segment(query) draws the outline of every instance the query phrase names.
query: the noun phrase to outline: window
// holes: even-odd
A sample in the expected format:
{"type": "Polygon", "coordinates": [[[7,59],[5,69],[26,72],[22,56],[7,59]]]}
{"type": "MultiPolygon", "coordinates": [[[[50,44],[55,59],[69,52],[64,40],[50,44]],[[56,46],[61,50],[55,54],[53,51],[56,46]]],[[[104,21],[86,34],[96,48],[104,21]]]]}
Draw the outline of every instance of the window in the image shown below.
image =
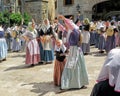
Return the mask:
{"type": "Polygon", "coordinates": [[[74,3],[74,0],[64,0],[64,5],[70,5],[74,3]]]}

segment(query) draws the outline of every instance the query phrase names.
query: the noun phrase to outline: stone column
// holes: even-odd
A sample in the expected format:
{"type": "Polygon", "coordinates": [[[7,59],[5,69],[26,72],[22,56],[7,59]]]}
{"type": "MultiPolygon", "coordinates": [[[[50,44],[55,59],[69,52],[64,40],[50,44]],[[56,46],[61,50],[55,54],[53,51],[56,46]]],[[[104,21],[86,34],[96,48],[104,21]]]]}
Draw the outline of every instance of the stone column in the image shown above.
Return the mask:
{"type": "Polygon", "coordinates": [[[55,17],[55,0],[48,0],[48,19],[51,21],[53,21],[55,17]]]}

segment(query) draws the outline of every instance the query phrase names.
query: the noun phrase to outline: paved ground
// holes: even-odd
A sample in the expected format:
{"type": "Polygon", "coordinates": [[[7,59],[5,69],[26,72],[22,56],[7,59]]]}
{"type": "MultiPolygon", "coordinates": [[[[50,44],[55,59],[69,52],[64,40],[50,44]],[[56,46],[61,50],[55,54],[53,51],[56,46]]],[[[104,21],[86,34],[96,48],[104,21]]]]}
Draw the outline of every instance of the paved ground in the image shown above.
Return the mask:
{"type": "Polygon", "coordinates": [[[93,47],[91,47],[91,52],[89,55],[85,56],[87,71],[88,69],[89,80],[89,84],[87,87],[87,89],[71,90],[61,93],[57,94],[60,90],[59,91],[59,87],[55,87],[53,84],[53,64],[41,65],[37,65],[34,67],[29,67],[24,64],[25,58],[25,53],[9,53],[8,56],[7,61],[0,63],[0,96],[90,96],[90,93],[92,89],[96,79],[102,66],[106,56],[106,54],[100,55],[102,54],[97,53],[97,50],[93,47]]]}

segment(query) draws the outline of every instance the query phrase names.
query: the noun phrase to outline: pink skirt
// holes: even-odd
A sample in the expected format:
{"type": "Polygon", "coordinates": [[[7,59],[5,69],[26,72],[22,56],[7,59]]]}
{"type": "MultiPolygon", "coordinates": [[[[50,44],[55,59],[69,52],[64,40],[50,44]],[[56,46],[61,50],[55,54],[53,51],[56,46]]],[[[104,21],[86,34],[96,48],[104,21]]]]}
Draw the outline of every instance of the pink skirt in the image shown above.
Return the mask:
{"type": "Polygon", "coordinates": [[[28,64],[38,64],[40,61],[40,51],[39,46],[37,42],[37,40],[33,40],[29,41],[29,47],[27,44],[26,53],[26,59],[25,63],[28,64]]]}

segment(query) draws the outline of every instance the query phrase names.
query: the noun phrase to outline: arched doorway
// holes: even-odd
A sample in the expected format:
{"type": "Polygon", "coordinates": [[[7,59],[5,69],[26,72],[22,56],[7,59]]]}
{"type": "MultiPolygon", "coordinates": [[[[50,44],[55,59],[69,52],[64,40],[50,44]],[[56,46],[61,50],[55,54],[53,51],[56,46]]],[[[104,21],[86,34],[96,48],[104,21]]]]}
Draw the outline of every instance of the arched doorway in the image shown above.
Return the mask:
{"type": "Polygon", "coordinates": [[[120,6],[119,8],[120,4],[120,0],[108,0],[110,1],[106,1],[99,3],[95,4],[92,8],[92,19],[95,20],[101,19],[105,20],[108,19],[106,20],[110,19],[114,19],[119,20],[120,18],[120,6]]]}

